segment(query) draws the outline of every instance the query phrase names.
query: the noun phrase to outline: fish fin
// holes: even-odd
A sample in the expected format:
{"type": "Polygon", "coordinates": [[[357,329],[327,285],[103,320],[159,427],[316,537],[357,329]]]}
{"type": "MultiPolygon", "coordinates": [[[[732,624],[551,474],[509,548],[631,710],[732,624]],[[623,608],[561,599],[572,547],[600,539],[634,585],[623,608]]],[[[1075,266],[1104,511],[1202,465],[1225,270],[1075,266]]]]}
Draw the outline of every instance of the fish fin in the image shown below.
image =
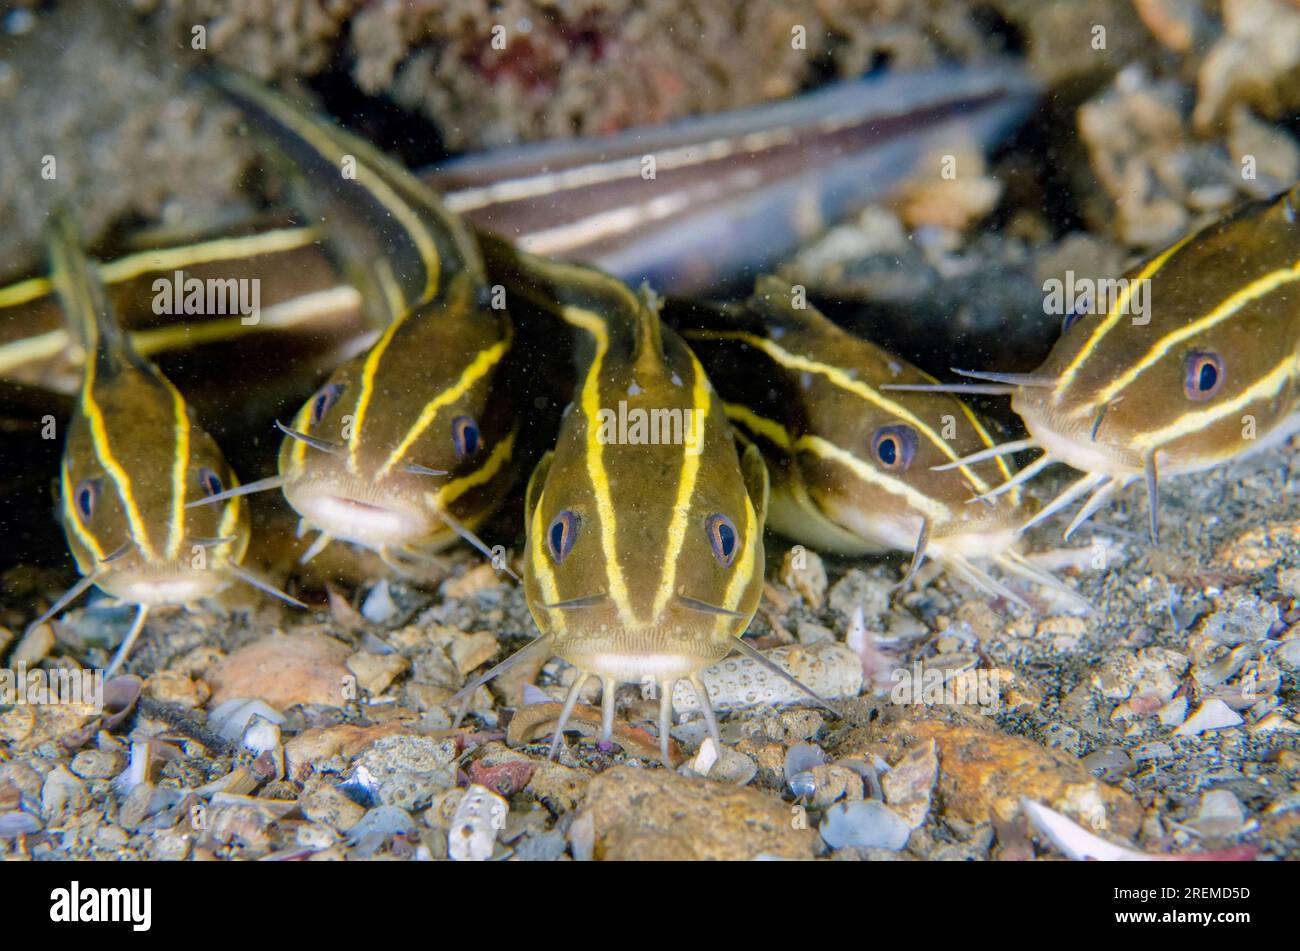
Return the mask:
{"type": "Polygon", "coordinates": [[[114,316],[97,269],[83,251],[77,227],[68,214],[59,210],[51,216],[45,235],[50,267],[50,276],[70,333],[81,344],[89,359],[94,359],[103,371],[114,372],[127,363],[146,372],[155,372],[132,349],[114,316]]]}
{"type": "Polygon", "coordinates": [[[1144,459],[1144,471],[1149,513],[1149,527],[1152,546],[1159,546],[1159,533],[1158,510],[1159,503],[1158,472],[1158,463],[1156,457],[1156,451],[1152,450],[1144,459]]]}
{"type": "Polygon", "coordinates": [[[535,467],[527,483],[525,503],[525,511],[527,522],[531,524],[532,516],[539,502],[549,470],[553,456],[553,451],[549,451],[544,454],[535,467]]]}
{"type": "Polygon", "coordinates": [[[741,469],[747,492],[755,509],[759,525],[765,524],[770,496],[770,478],[768,469],[758,446],[751,442],[741,455],[741,469]]]}
{"type": "Polygon", "coordinates": [[[643,284],[638,294],[640,304],[635,315],[635,338],[633,348],[633,361],[653,367],[661,366],[665,359],[660,312],[661,303],[647,283],[643,284]]]}
{"type": "Polygon", "coordinates": [[[925,560],[928,544],[930,528],[929,519],[922,517],[921,524],[913,551],[913,557],[907,571],[902,579],[894,586],[895,590],[904,588],[913,580],[925,560]]]}
{"type": "Polygon", "coordinates": [[[759,317],[766,329],[774,326],[792,329],[802,328],[823,331],[833,329],[834,325],[814,306],[807,302],[804,290],[772,275],[762,275],[756,279],[754,290],[746,302],[746,308],[750,313],[759,317]]]}
{"type": "Polygon", "coordinates": [[[549,655],[551,649],[547,636],[540,636],[488,670],[472,679],[446,702],[446,706],[456,710],[453,721],[453,727],[458,726],[467,713],[470,700],[477,689],[521,663],[535,658],[545,651],[549,655]]]}

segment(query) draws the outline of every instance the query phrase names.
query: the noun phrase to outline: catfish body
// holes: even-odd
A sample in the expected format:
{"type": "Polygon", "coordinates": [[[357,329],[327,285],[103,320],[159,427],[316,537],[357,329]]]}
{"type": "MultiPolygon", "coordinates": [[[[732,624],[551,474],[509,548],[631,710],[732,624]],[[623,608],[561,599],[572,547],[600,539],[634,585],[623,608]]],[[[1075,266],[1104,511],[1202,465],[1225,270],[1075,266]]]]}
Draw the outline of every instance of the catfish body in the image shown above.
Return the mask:
{"type": "Polygon", "coordinates": [[[667,764],[673,685],[682,678],[692,682],[716,741],[719,733],[699,672],[736,650],[753,651],[741,639],[761,599],[764,566],[763,529],[768,493],[767,472],[757,449],[739,455],[721,403],[699,361],[682,339],[659,322],[658,303],[647,289],[639,293],[593,269],[544,261],[486,240],[492,274],[506,281],[514,311],[525,303],[555,319],[575,346],[576,382],[553,449],[535,468],[526,492],[523,578],[528,604],[541,636],[531,645],[466,687],[462,697],[519,659],[534,652],[558,655],[578,670],[552,741],[556,745],[584,684],[593,676],[603,683],[604,738],[611,737],[616,685],[630,681],[644,684],[659,693],[661,755],[667,764]]]}
{"type": "Polygon", "coordinates": [[[60,516],[70,550],[84,578],[45,614],[55,614],[92,584],[122,601],[139,606],[136,624],[112,664],[113,670],[124,660],[151,606],[188,604],[215,594],[245,573],[238,567],[249,543],[249,519],[245,503],[237,497],[196,509],[190,503],[218,495],[238,483],[216,444],[200,425],[176,388],[153,365],[136,354],[116,324],[96,275],[80,250],[73,226],[61,217],[51,225],[50,243],[53,280],[73,333],[86,351],[83,382],[67,432],[60,472],[60,516]]]}
{"type": "Polygon", "coordinates": [[[1148,459],[1158,454],[1158,471],[1168,474],[1203,470],[1255,449],[1294,414],[1300,389],[1300,194],[1299,186],[1269,202],[1252,202],[1200,232],[1193,233],[1124,275],[1106,310],[1092,302],[1088,313],[1071,315],[1059,340],[1035,375],[1051,384],[1019,388],[1011,404],[1035,438],[1052,456],[1082,470],[1122,479],[1141,475],[1148,459]]]}
{"type": "Polygon", "coordinates": [[[364,142],[249,79],[223,71],[208,77],[253,120],[288,167],[299,205],[320,222],[328,246],[382,333],[375,344],[337,369],[296,414],[281,449],[277,484],[302,518],[302,527],[320,532],[304,561],[336,538],[374,549],[400,570],[417,570],[420,561],[459,536],[483,547],[471,530],[497,507],[519,474],[514,458],[516,427],[511,393],[497,381],[514,339],[510,319],[503,309],[491,306],[480,252],[466,228],[418,178],[364,142]]]}
{"type": "Polygon", "coordinates": [[[1158,540],[1158,487],[1161,477],[1210,469],[1287,438],[1300,422],[1300,185],[1271,200],[1251,202],[1200,231],[1191,233],[1107,286],[1108,293],[1066,315],[1062,335],[1043,364],[1032,374],[970,374],[1003,384],[1031,436],[1006,449],[1039,448],[1044,453],[1021,473],[1028,476],[1061,461],[1085,473],[1041,510],[1036,521],[1083,497],[1087,499],[1066,530],[1066,537],[1102,508],[1117,490],[1141,478],[1147,487],[1151,539],[1158,540]]]}
{"type": "Polygon", "coordinates": [[[889,385],[919,384],[932,378],[903,360],[835,326],[779,279],[764,277],[744,305],[722,308],[674,303],[668,311],[718,387],[729,419],[743,440],[761,448],[773,480],[769,525],[789,539],[844,556],[899,549],[914,554],[909,576],[928,555],[982,590],[1023,604],[1024,600],[980,567],[986,561],[1062,591],[1060,582],[1032,567],[1014,550],[1017,532],[1034,508],[1014,489],[978,505],[970,502],[1012,476],[1004,459],[962,460],[995,446],[987,425],[965,404],[948,394],[887,391],[889,385]]]}

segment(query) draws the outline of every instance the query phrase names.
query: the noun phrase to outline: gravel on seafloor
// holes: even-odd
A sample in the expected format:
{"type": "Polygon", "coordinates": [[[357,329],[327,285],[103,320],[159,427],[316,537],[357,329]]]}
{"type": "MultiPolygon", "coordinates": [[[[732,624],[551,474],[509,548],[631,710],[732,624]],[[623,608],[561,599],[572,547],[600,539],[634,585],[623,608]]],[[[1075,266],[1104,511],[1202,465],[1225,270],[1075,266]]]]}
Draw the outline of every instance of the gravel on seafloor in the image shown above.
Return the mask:
{"type": "MultiPolygon", "coordinates": [[[[681,704],[673,729],[674,771],[658,765],[654,699],[632,684],[619,689],[615,744],[600,744],[598,708],[582,704],[555,762],[546,746],[571,670],[554,659],[533,669],[528,687],[496,685],[476,695],[469,720],[453,729],[446,701],[468,676],[523,643],[528,624],[521,590],[459,551],[438,591],[385,581],[394,606],[387,624],[360,623],[342,604],[313,618],[277,609],[213,617],[205,637],[166,640],[170,617],[152,624],[109,709],[14,706],[0,711],[0,854],[7,858],[732,858],[1005,859],[1070,854],[1073,834],[1132,855],[1207,852],[1285,857],[1300,849],[1300,611],[1300,562],[1296,547],[1269,540],[1300,534],[1300,512],[1281,488],[1297,476],[1291,446],[1213,472],[1170,480],[1164,498],[1169,540],[1153,551],[1142,540],[1144,501],[1127,495],[1067,549],[1048,526],[1030,533],[1028,549],[1103,609],[1089,615],[1026,612],[984,599],[941,574],[890,598],[900,561],[827,561],[805,550],[792,571],[786,548],[775,545],[766,597],[751,635],[771,657],[818,659],[799,668],[833,696],[840,718],[781,693],[733,659],[706,679],[722,718],[723,747],[717,749],[692,703],[681,704]]],[[[46,667],[72,663],[60,637],[38,641],[46,667]]],[[[51,627],[84,629],[88,608],[51,627]]],[[[101,663],[109,646],[82,647],[87,661],[101,663]]]]}
{"type": "MultiPolygon", "coordinates": [[[[1300,853],[1300,471],[1291,444],[1208,473],[1166,480],[1161,490],[1162,545],[1148,545],[1141,493],[1125,493],[1066,545],[1055,522],[1030,531],[1024,549],[1099,608],[1088,616],[1059,610],[1046,592],[1022,589],[1037,611],[991,602],[927,565],[909,591],[893,592],[902,559],[825,560],[773,538],[764,600],[750,637],[832,697],[840,718],[813,707],[739,655],[704,676],[722,719],[722,748],[711,741],[688,688],[678,692],[670,771],[658,765],[657,699],[631,684],[619,688],[615,744],[601,745],[596,691],[587,692],[554,762],[545,743],[574,672],[556,659],[520,667],[471,697],[469,718],[457,728],[447,702],[471,675],[526,644],[533,630],[521,590],[465,551],[451,552],[441,585],[363,577],[310,616],[268,605],[153,616],[124,676],[107,684],[105,708],[0,706],[0,858],[606,859],[651,858],[1010,859],[1205,853],[1282,859],[1300,853]]],[[[1015,148],[957,183],[921,182],[828,232],[785,268],[820,296],[906,310],[914,336],[938,340],[984,332],[1031,351],[1056,332],[1042,320],[1042,281],[1069,271],[1105,276],[1247,195],[1263,194],[1298,176],[1300,149],[1284,121],[1300,105],[1300,12],[1283,0],[998,1],[989,5],[1027,40],[1030,68],[1059,94],[1077,80],[1090,89],[1054,128],[1056,176],[1069,182],[1076,230],[1060,234],[1043,209],[1041,155],[1015,148]],[[1111,23],[1107,50],[1090,52],[1068,38],[1111,23]],[[1248,155],[1260,174],[1247,180],[1238,171],[1248,155]]],[[[152,176],[113,174],[120,192],[68,178],[94,234],[129,212],[164,221],[211,212],[233,195],[243,159],[210,144],[229,141],[230,113],[196,111],[165,82],[140,86],[152,70],[99,38],[151,27],[134,22],[87,33],[76,65],[131,108],[91,106],[70,93],[65,69],[31,71],[41,58],[5,60],[0,93],[34,129],[56,101],[70,111],[53,129],[101,142],[102,171],[135,161],[144,144],[169,160],[152,176]],[[172,137],[154,134],[160,115],[170,116],[172,137]]],[[[508,75],[451,77],[441,64],[474,37],[443,38],[438,22],[386,22],[388,3],[359,6],[348,32],[330,4],[301,4],[301,23],[281,24],[253,2],[209,27],[215,52],[228,63],[265,63],[276,77],[310,78],[349,43],[362,87],[442,122],[449,141],[470,145],[554,133],[508,75]]],[[[786,94],[806,78],[807,62],[750,55],[744,41],[711,84],[661,88],[654,116],[633,112],[620,83],[590,82],[592,55],[570,57],[553,82],[575,105],[569,134],[786,94]]],[[[994,45],[960,3],[882,6],[845,0],[817,8],[844,26],[834,68],[851,73],[884,48],[901,64],[924,65],[940,53],[971,61],[994,45]]],[[[23,633],[36,585],[18,568],[0,584],[0,659],[45,668],[103,666],[128,619],[93,605],[23,633]]],[[[684,3],[604,5],[587,37],[632,37],[684,3]]],[[[41,222],[47,195],[17,191],[0,170],[0,203],[12,223],[41,222]]],[[[77,5],[62,3],[4,23],[40,38],[77,5]]],[[[194,3],[140,0],[141,17],[182,22],[194,3]]],[[[4,239],[26,254],[37,239],[16,226],[4,239]]],[[[1069,478],[1063,472],[1032,487],[1046,499],[1069,478]]],[[[545,32],[535,55],[555,58],[558,40],[545,32]]],[[[1,169],[19,141],[0,143],[1,169]]],[[[510,11],[527,18],[535,5],[521,0],[510,11]]]]}

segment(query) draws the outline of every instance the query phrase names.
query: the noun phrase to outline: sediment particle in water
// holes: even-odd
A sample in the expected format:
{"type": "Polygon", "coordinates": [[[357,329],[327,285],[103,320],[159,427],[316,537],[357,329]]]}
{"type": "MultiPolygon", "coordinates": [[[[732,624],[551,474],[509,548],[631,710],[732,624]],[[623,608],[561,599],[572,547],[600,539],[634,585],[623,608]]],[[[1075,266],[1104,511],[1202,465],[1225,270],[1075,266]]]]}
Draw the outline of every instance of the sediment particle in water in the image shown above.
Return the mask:
{"type": "Polygon", "coordinates": [[[302,783],[313,770],[338,757],[337,766],[341,767],[381,738],[410,732],[410,727],[398,721],[390,721],[368,727],[346,724],[330,727],[316,727],[305,730],[285,744],[286,765],[291,778],[302,783]]]}
{"type": "Polygon", "coordinates": [[[1197,41],[1205,38],[1209,31],[1209,20],[1197,0],[1135,0],[1135,9],[1144,24],[1159,41],[1170,50],[1186,55],[1197,41]]]}
{"type": "Polygon", "coordinates": [[[824,563],[818,554],[800,545],[796,545],[785,553],[780,575],[781,583],[800,594],[806,604],[814,610],[820,610],[824,602],[828,585],[828,581],[824,563]]]}
{"type": "Polygon", "coordinates": [[[69,819],[77,817],[86,807],[89,801],[85,783],[60,763],[46,775],[41,792],[41,809],[44,820],[52,826],[56,826],[69,819]]]}
{"type": "Polygon", "coordinates": [[[525,790],[557,814],[573,811],[585,798],[591,778],[590,773],[548,761],[538,762],[525,790]]]}
{"type": "Polygon", "coordinates": [[[341,790],[325,782],[320,782],[302,792],[299,803],[305,816],[314,822],[321,823],[339,832],[347,833],[364,817],[365,809],[350,798],[341,790]]]}
{"type": "Polygon", "coordinates": [[[159,670],[152,673],[145,683],[144,690],[148,695],[162,702],[188,709],[195,709],[202,706],[210,697],[211,687],[204,681],[200,680],[196,681],[182,673],[170,670],[159,670]]]}
{"type": "Polygon", "coordinates": [[[455,784],[456,743],[449,739],[441,740],[411,735],[397,735],[378,740],[357,758],[355,766],[357,772],[366,771],[378,802],[408,810],[422,808],[439,792],[455,784]]]}
{"type": "Polygon", "coordinates": [[[127,763],[125,759],[120,753],[95,750],[85,750],[76,754],[71,763],[72,772],[84,779],[107,779],[118,775],[127,763]]]}
{"type": "Polygon", "coordinates": [[[356,678],[357,686],[366,693],[373,696],[381,694],[391,685],[395,678],[405,671],[410,665],[409,661],[399,654],[380,654],[367,651],[359,651],[347,657],[346,666],[356,678]]]}
{"type": "Polygon", "coordinates": [[[1214,556],[1214,563],[1237,573],[1248,574],[1262,571],[1282,561],[1288,552],[1294,552],[1300,544],[1300,519],[1274,522],[1249,528],[1221,547],[1214,556]]]}
{"type": "Polygon", "coordinates": [[[931,798],[938,776],[939,766],[936,743],[931,738],[910,751],[881,777],[880,783],[887,803],[913,830],[923,824],[930,810],[931,798]]]}
{"type": "Polygon", "coordinates": [[[35,666],[50,653],[55,643],[55,637],[52,626],[47,623],[32,627],[21,639],[9,659],[9,666],[15,669],[21,664],[30,668],[35,666]]]}
{"type": "Polygon", "coordinates": [[[1205,55],[1198,75],[1198,96],[1193,118],[1198,130],[1212,134],[1218,120],[1236,103],[1245,103],[1266,117],[1281,117],[1300,109],[1300,91],[1295,80],[1300,68],[1300,10],[1282,0],[1223,0],[1224,34],[1205,55]]]}
{"type": "Polygon", "coordinates": [[[1203,792],[1196,816],[1188,824],[1207,837],[1223,837],[1236,835],[1246,831],[1247,823],[1245,811],[1241,803],[1231,791],[1226,789],[1216,789],[1203,792]]]}
{"type": "Polygon", "coordinates": [[[823,810],[835,803],[860,801],[864,798],[864,786],[862,778],[855,771],[836,764],[823,764],[814,767],[805,773],[795,776],[796,782],[810,793],[808,804],[814,809],[823,810]]]}

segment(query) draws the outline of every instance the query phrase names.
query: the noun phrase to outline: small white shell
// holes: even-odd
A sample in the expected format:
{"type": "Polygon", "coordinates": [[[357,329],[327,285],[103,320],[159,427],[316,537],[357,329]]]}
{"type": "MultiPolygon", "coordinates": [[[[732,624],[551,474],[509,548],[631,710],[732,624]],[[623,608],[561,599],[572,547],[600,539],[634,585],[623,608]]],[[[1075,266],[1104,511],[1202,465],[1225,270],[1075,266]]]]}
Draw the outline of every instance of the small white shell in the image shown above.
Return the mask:
{"type": "Polygon", "coordinates": [[[823,839],[833,849],[854,846],[866,848],[882,848],[897,852],[905,847],[912,831],[907,822],[886,805],[874,800],[860,800],[835,804],[826,810],[820,830],[823,839]]]}
{"type": "Polygon", "coordinates": [[[448,853],[451,859],[461,861],[484,861],[491,858],[497,834],[504,826],[509,807],[505,799],[481,785],[470,785],[454,812],[448,834],[448,853]]]}
{"type": "Polygon", "coordinates": [[[238,698],[223,702],[209,713],[207,724],[208,728],[224,738],[233,742],[239,741],[254,717],[260,717],[278,725],[286,720],[281,713],[261,700],[238,698]]]}
{"type": "Polygon", "coordinates": [[[258,754],[278,749],[280,745],[281,733],[279,725],[259,714],[255,714],[250,721],[242,736],[241,745],[252,752],[258,754]]]}
{"type": "Polygon", "coordinates": [[[385,624],[398,613],[398,609],[391,596],[389,586],[386,580],[381,579],[369,592],[362,604],[360,612],[364,618],[374,624],[385,624]]]}

